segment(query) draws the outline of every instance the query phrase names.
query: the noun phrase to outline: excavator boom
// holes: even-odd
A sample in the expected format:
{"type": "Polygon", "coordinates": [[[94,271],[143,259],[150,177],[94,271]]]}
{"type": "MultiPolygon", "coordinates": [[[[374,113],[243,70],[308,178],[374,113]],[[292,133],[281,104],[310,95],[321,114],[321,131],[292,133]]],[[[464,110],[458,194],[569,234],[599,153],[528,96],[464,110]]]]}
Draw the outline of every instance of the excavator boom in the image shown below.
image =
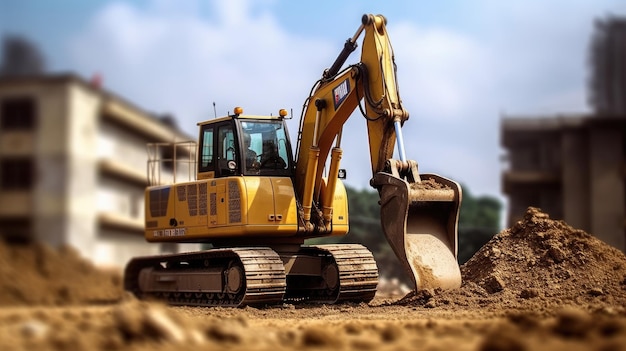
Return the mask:
{"type": "MultiPolygon", "coordinates": [[[[305,220],[309,219],[315,203],[319,203],[323,213],[332,212],[332,197],[323,195],[335,193],[331,182],[323,182],[323,167],[329,153],[340,153],[341,136],[343,125],[356,109],[360,110],[367,122],[368,136],[372,175],[371,185],[378,190],[381,198],[381,220],[384,233],[390,245],[414,282],[416,289],[438,288],[450,289],[460,286],[461,278],[457,260],[457,233],[458,213],[461,200],[461,188],[456,182],[436,175],[419,175],[416,161],[406,159],[401,129],[409,115],[402,105],[397,82],[393,50],[386,31],[386,19],[380,15],[364,15],[360,26],[355,35],[347,40],[343,50],[333,64],[316,84],[301,118],[300,135],[296,159],[296,193],[303,199],[305,220]],[[357,46],[356,42],[364,31],[361,61],[340,71],[341,67],[357,46]],[[392,159],[396,144],[400,160],[392,159]]],[[[335,177],[340,157],[332,157],[330,163],[329,180],[335,177]]],[[[310,224],[309,229],[314,230],[315,226],[310,224]]]]}

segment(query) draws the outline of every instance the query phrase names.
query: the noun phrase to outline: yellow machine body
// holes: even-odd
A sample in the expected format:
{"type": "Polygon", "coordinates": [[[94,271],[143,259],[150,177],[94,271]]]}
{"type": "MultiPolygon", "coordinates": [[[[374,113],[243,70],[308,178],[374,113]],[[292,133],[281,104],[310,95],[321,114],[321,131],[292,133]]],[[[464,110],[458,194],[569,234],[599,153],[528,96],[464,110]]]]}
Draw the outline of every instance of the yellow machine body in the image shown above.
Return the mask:
{"type": "MultiPolygon", "coordinates": [[[[386,31],[386,19],[381,15],[364,15],[354,36],[347,40],[341,53],[313,86],[303,106],[296,143],[292,146],[286,124],[287,112],[281,109],[276,117],[245,115],[239,106],[230,115],[199,123],[199,134],[194,156],[194,180],[164,184],[159,177],[150,178],[152,168],[148,167],[150,184],[145,193],[145,240],[152,242],[199,242],[213,245],[212,249],[198,252],[133,258],[125,268],[124,286],[137,295],[163,299],[173,304],[216,306],[308,301],[331,303],[342,301],[367,302],[375,296],[378,279],[378,270],[371,251],[359,244],[323,245],[302,245],[305,239],[346,234],[349,230],[348,203],[346,191],[340,178],[341,141],[344,123],[359,110],[367,125],[370,161],[372,175],[371,184],[380,194],[382,232],[414,283],[415,289],[452,289],[461,286],[460,270],[456,260],[458,215],[462,195],[458,183],[439,176],[419,173],[416,161],[407,159],[401,129],[409,117],[400,100],[393,50],[386,31]],[[358,63],[343,67],[347,59],[356,48],[363,33],[361,57],[358,63]],[[393,159],[396,144],[399,160],[393,159]]],[[[176,144],[167,163],[174,178],[177,172],[176,144]]]]}
{"type": "MultiPolygon", "coordinates": [[[[217,239],[242,237],[251,238],[295,237],[304,239],[310,237],[298,231],[298,217],[294,187],[290,177],[228,177],[226,178],[208,179],[174,185],[149,187],[145,192],[146,210],[146,220],[145,239],[150,242],[211,242],[217,239]]],[[[333,228],[332,235],[345,235],[348,231],[348,215],[347,196],[345,188],[341,182],[336,186],[334,195],[333,228]]]]}
{"type": "MultiPolygon", "coordinates": [[[[196,181],[150,186],[145,191],[146,240],[152,242],[204,242],[211,243],[238,238],[238,243],[275,242],[274,238],[292,238],[292,242],[318,236],[343,235],[348,232],[348,212],[346,191],[341,181],[335,178],[331,190],[326,186],[327,178],[321,178],[322,193],[329,193],[333,206],[330,221],[333,225],[323,230],[307,231],[300,214],[303,207],[295,188],[293,174],[294,165],[291,144],[283,116],[261,116],[237,114],[200,123],[197,151],[196,181]]],[[[240,107],[237,112],[243,112],[240,107]]]]}

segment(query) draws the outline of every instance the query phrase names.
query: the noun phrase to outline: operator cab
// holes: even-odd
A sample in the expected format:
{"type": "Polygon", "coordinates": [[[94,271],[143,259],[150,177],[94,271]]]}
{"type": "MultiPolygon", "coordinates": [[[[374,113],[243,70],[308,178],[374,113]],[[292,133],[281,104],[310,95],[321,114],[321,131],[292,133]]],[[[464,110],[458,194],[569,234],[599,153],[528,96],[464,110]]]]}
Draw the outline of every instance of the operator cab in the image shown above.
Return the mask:
{"type": "Polygon", "coordinates": [[[253,116],[243,116],[241,108],[236,108],[234,115],[205,122],[199,124],[200,128],[198,160],[198,179],[216,178],[239,175],[250,176],[280,176],[291,177],[293,173],[293,166],[291,145],[282,112],[279,117],[253,116]]]}

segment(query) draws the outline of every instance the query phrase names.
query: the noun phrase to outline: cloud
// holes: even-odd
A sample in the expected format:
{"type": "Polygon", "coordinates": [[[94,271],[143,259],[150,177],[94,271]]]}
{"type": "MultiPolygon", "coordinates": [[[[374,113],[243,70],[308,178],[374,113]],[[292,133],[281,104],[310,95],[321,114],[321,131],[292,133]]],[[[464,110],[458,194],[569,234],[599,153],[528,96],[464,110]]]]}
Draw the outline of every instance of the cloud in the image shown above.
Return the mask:
{"type": "Polygon", "coordinates": [[[453,120],[463,115],[469,105],[478,100],[476,95],[487,89],[490,82],[486,79],[484,68],[490,66],[489,56],[485,48],[466,35],[441,28],[420,28],[414,24],[405,22],[396,26],[390,25],[389,32],[393,34],[392,41],[398,66],[399,83],[407,105],[410,105],[421,118],[432,118],[453,120]]]}
{"type": "MultiPolygon", "coordinates": [[[[434,22],[421,26],[406,14],[396,21],[389,15],[388,29],[395,52],[400,90],[405,106],[411,114],[404,133],[408,156],[417,160],[423,171],[440,173],[467,184],[474,194],[500,194],[499,121],[502,111],[523,114],[562,111],[569,112],[584,109],[586,48],[592,27],[592,16],[608,4],[551,3],[517,2],[513,4],[484,0],[472,4],[472,10],[462,18],[470,24],[463,28],[434,22]]],[[[295,135],[300,108],[312,85],[335,58],[345,38],[354,33],[312,32],[287,28],[277,17],[276,3],[272,0],[261,2],[244,1],[187,2],[181,7],[179,2],[154,0],[140,7],[128,2],[107,3],[71,42],[73,63],[84,76],[100,71],[108,88],[153,111],[174,113],[185,130],[195,136],[195,122],[213,117],[213,102],[217,102],[217,114],[222,115],[239,105],[254,115],[276,113],[279,108],[293,108],[297,119],[289,125],[295,135]]],[[[342,166],[348,169],[350,186],[366,187],[371,176],[365,124],[357,112],[344,129],[342,166]]],[[[295,12],[289,15],[301,19],[300,26],[313,21],[314,14],[295,12]]],[[[397,3],[384,3],[380,13],[397,12],[397,3]]]]}
{"type": "Polygon", "coordinates": [[[474,193],[497,193],[499,189],[498,134],[498,116],[495,101],[498,77],[494,70],[496,63],[492,48],[468,34],[441,27],[422,27],[407,22],[389,26],[398,66],[399,82],[404,103],[411,116],[403,128],[407,157],[418,161],[420,172],[440,174],[471,186],[474,193]]]}
{"type": "Polygon", "coordinates": [[[420,164],[422,171],[439,172],[469,185],[475,194],[499,194],[500,170],[499,124],[503,111],[527,115],[544,115],[587,111],[585,92],[586,75],[585,68],[587,45],[591,32],[594,9],[584,6],[518,4],[513,7],[496,5],[499,13],[490,15],[489,0],[477,4],[474,15],[479,14],[482,21],[480,30],[461,31],[457,28],[437,26],[420,27],[413,22],[390,24],[399,72],[399,81],[405,105],[411,114],[411,119],[405,125],[406,148],[420,164]],[[556,22],[554,16],[560,12],[569,17],[556,22]]]}
{"type": "Polygon", "coordinates": [[[291,36],[268,14],[253,16],[246,1],[219,2],[212,10],[216,11],[218,20],[206,20],[193,11],[178,11],[175,16],[169,14],[166,6],[158,2],[152,7],[141,9],[127,3],[117,2],[106,5],[94,18],[88,28],[74,38],[71,46],[75,65],[84,75],[99,71],[104,77],[105,85],[139,104],[157,112],[173,112],[193,136],[196,121],[213,117],[212,102],[217,102],[218,115],[222,115],[237,105],[243,106],[246,111],[257,114],[275,114],[281,108],[299,107],[314,81],[320,76],[326,60],[330,55],[330,46],[322,40],[291,36]]]}

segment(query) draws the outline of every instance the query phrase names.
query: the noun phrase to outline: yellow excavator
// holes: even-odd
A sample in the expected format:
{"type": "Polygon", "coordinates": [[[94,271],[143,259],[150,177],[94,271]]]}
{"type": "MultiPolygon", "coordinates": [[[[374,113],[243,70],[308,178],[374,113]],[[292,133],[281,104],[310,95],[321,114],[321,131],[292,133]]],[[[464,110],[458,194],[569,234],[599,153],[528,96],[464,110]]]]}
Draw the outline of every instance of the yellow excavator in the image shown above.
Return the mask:
{"type": "Polygon", "coordinates": [[[341,140],[343,125],[358,107],[367,124],[372,175],[371,184],[380,194],[381,219],[383,231],[390,245],[412,279],[416,290],[435,288],[450,289],[461,286],[461,276],[456,258],[458,213],[461,200],[461,188],[456,182],[433,174],[419,174],[416,161],[406,159],[401,129],[409,115],[402,105],[398,90],[393,52],[386,30],[386,19],[381,15],[363,15],[360,28],[346,42],[342,51],[332,65],[314,85],[301,113],[296,149],[294,153],[286,125],[287,111],[281,109],[276,116],[245,115],[241,108],[235,108],[233,114],[200,123],[196,152],[195,179],[171,184],[152,184],[145,191],[146,212],[145,237],[148,242],[197,242],[210,244],[210,248],[202,251],[133,258],[125,267],[124,287],[141,298],[160,298],[171,304],[210,306],[235,306],[289,302],[335,303],[345,301],[368,302],[375,296],[378,281],[377,265],[370,250],[358,244],[303,245],[306,239],[347,234],[349,225],[347,193],[340,178],[341,140]],[[348,57],[357,47],[357,41],[363,33],[361,61],[342,69],[348,57]],[[400,159],[392,159],[396,143],[400,159]]]}

